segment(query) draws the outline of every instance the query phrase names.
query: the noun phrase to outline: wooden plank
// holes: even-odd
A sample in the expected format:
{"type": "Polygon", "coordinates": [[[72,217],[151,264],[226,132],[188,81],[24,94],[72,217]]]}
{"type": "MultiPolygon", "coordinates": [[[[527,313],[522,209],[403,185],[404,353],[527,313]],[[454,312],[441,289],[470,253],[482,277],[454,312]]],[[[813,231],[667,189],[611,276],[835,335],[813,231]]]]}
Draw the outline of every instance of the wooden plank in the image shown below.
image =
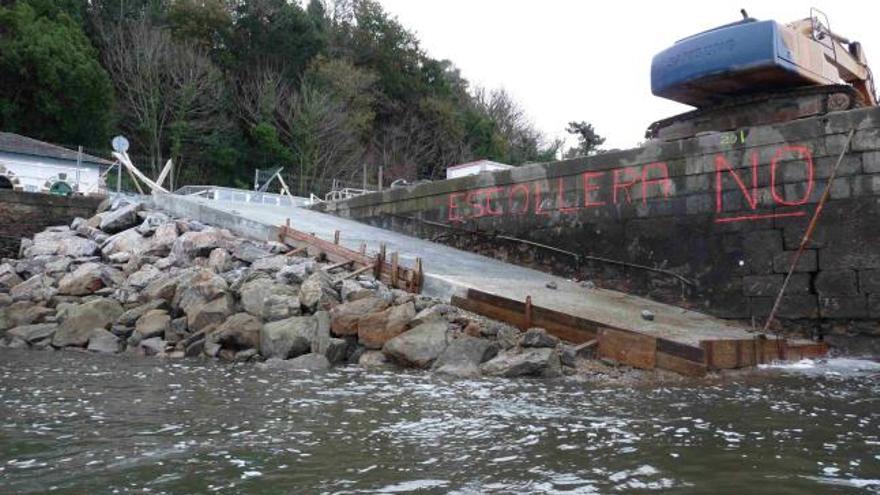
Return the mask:
{"type": "MultiPolygon", "coordinates": [[[[607,328],[595,322],[568,314],[533,305],[532,310],[533,326],[538,326],[547,325],[549,321],[558,326],[574,328],[595,334],[602,328],[607,328]]],[[[484,302],[513,311],[521,313],[525,313],[525,303],[493,294],[484,292],[474,289],[469,289],[467,297],[470,299],[484,302]]]]}
{"type": "Polygon", "coordinates": [[[399,255],[396,251],[391,254],[391,268],[390,272],[391,278],[391,285],[396,287],[398,285],[399,277],[399,262],[398,264],[399,255]]]}
{"type": "Polygon", "coordinates": [[[344,275],[336,279],[338,281],[347,280],[345,279],[353,278],[359,275],[367,272],[372,270],[374,266],[368,265],[355,270],[344,275]]]}
{"type": "Polygon", "coordinates": [[[598,338],[598,354],[600,358],[608,358],[640,369],[652,369],[656,367],[657,348],[656,337],[614,329],[606,328],[599,331],[598,338]]]}
{"type": "MultiPolygon", "coordinates": [[[[526,324],[525,313],[489,303],[458,296],[452,296],[451,303],[456,307],[482,315],[486,317],[507,323],[520,329],[526,324]]],[[[553,335],[563,340],[577,344],[585,342],[596,338],[596,333],[590,329],[584,329],[562,325],[552,321],[543,321],[537,318],[532,324],[543,328],[553,335]]]]}
{"type": "Polygon", "coordinates": [[[707,373],[707,366],[701,362],[697,362],[674,355],[658,351],[656,354],[656,368],[672,371],[686,376],[701,377],[707,373]]]}
{"type": "Polygon", "coordinates": [[[788,360],[795,361],[803,359],[811,359],[825,356],[828,351],[828,345],[823,342],[812,342],[814,343],[802,344],[793,344],[789,343],[786,352],[786,357],[788,360]]]}
{"type": "Polygon", "coordinates": [[[657,349],[658,353],[662,352],[668,355],[688,360],[694,362],[701,363],[705,363],[705,354],[702,348],[660,338],[657,338],[657,349]]]}

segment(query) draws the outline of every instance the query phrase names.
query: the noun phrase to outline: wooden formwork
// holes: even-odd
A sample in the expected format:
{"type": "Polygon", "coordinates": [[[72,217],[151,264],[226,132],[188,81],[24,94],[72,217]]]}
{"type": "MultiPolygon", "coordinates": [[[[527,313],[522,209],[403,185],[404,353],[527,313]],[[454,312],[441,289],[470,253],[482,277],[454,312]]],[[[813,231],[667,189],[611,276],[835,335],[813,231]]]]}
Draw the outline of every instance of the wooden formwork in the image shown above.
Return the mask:
{"type": "Polygon", "coordinates": [[[560,338],[573,343],[583,343],[595,339],[597,343],[597,357],[606,358],[641,369],[663,369],[690,376],[703,376],[710,370],[751,367],[778,360],[793,360],[824,355],[827,351],[826,344],[813,342],[792,342],[785,339],[767,338],[759,334],[753,339],[719,339],[701,340],[697,346],[640,332],[610,327],[573,315],[533,305],[529,296],[523,302],[473,289],[469,289],[464,297],[453,296],[452,303],[463,309],[522,328],[541,327],[560,338]]]}
{"type": "Polygon", "coordinates": [[[376,279],[389,286],[415,293],[420,293],[422,289],[424,276],[421,258],[417,258],[414,267],[410,268],[400,264],[397,252],[391,253],[390,260],[387,259],[385,245],[381,245],[379,252],[372,256],[366,254],[366,246],[362,243],[359,252],[345,247],[340,244],[340,232],[336,230],[333,241],[324,240],[314,235],[291,228],[288,222],[278,228],[278,241],[294,248],[293,253],[308,251],[310,247],[321,253],[330,261],[334,263],[330,269],[346,266],[353,268],[353,272],[346,277],[371,271],[376,279]]]}

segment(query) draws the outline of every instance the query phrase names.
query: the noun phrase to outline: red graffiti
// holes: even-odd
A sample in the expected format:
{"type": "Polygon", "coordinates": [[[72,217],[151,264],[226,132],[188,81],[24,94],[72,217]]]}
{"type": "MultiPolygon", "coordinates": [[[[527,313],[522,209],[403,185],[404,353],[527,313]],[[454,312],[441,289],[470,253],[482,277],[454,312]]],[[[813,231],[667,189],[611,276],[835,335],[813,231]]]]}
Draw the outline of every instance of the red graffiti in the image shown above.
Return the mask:
{"type": "Polygon", "coordinates": [[[626,167],[613,170],[612,202],[618,205],[618,191],[623,190],[627,203],[632,203],[632,199],[630,191],[633,186],[642,178],[634,172],[635,168],[631,167],[626,167]],[[632,178],[629,180],[623,180],[621,177],[629,174],[632,178]]]}
{"type": "MultiPolygon", "coordinates": [[[[770,162],[769,172],[770,194],[774,206],[785,207],[803,206],[807,203],[814,188],[814,167],[812,155],[809,149],[803,146],[793,146],[788,145],[778,148],[770,162]],[[786,166],[803,166],[806,172],[805,176],[806,190],[801,198],[793,199],[787,198],[778,191],[777,180],[782,158],[792,154],[797,156],[796,160],[785,162],[786,166]]],[[[797,217],[806,215],[806,211],[758,212],[758,189],[759,159],[757,150],[750,153],[751,168],[750,179],[751,185],[747,186],[741,175],[734,169],[723,155],[719,154],[715,156],[715,195],[716,215],[724,212],[724,177],[731,177],[738,188],[752,213],[742,215],[723,217],[716,217],[715,223],[726,223],[788,217],[797,217]]]]}
{"type": "Polygon", "coordinates": [[[593,179],[600,179],[604,174],[604,172],[584,172],[582,175],[584,198],[583,206],[586,208],[597,206],[602,206],[607,203],[604,201],[598,201],[593,199],[593,192],[601,189],[600,185],[593,182],[593,179]]]}

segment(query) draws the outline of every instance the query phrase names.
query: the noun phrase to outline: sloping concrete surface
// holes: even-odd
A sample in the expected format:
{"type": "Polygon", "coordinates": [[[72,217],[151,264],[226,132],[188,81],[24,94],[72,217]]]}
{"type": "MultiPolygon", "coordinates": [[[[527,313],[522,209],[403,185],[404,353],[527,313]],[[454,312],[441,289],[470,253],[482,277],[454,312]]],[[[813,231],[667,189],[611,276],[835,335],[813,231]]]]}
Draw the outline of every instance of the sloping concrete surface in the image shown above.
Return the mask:
{"type": "Polygon", "coordinates": [[[160,195],[153,200],[158,207],[177,215],[186,216],[260,240],[275,239],[277,228],[289,218],[292,228],[314,234],[325,239],[332,239],[335,231],[340,230],[340,243],[346,247],[357,250],[362,242],[366,242],[368,252],[376,252],[384,241],[388,253],[398,251],[402,263],[412,266],[416,257],[422,258],[425,275],[424,293],[446,300],[455,294],[463,296],[468,287],[523,302],[529,294],[534,305],[570,314],[605,325],[693,345],[707,339],[749,339],[755,336],[743,327],[711,316],[615,291],[602,289],[587,289],[566,279],[439,244],[303,208],[225,202],[182,196],[160,195]],[[655,314],[653,322],[642,319],[641,312],[646,309],[655,314]],[[550,289],[545,286],[552,281],[558,289],[550,289]]]}

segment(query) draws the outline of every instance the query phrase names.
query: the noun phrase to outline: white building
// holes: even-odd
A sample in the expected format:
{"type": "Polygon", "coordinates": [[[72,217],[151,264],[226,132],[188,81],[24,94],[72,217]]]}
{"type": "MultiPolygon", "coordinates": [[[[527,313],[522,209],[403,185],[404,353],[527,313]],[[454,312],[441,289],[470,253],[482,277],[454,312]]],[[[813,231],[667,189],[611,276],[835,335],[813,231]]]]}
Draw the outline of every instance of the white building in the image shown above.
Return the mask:
{"type": "Polygon", "coordinates": [[[513,168],[513,166],[484,159],[448,167],[446,170],[446,178],[451,179],[471,175],[476,175],[485,172],[491,172],[513,168]]]}
{"type": "Polygon", "coordinates": [[[35,192],[50,192],[58,194],[106,194],[106,187],[102,175],[113,163],[107,160],[16,134],[0,132],[0,189],[11,189],[35,192]]]}

